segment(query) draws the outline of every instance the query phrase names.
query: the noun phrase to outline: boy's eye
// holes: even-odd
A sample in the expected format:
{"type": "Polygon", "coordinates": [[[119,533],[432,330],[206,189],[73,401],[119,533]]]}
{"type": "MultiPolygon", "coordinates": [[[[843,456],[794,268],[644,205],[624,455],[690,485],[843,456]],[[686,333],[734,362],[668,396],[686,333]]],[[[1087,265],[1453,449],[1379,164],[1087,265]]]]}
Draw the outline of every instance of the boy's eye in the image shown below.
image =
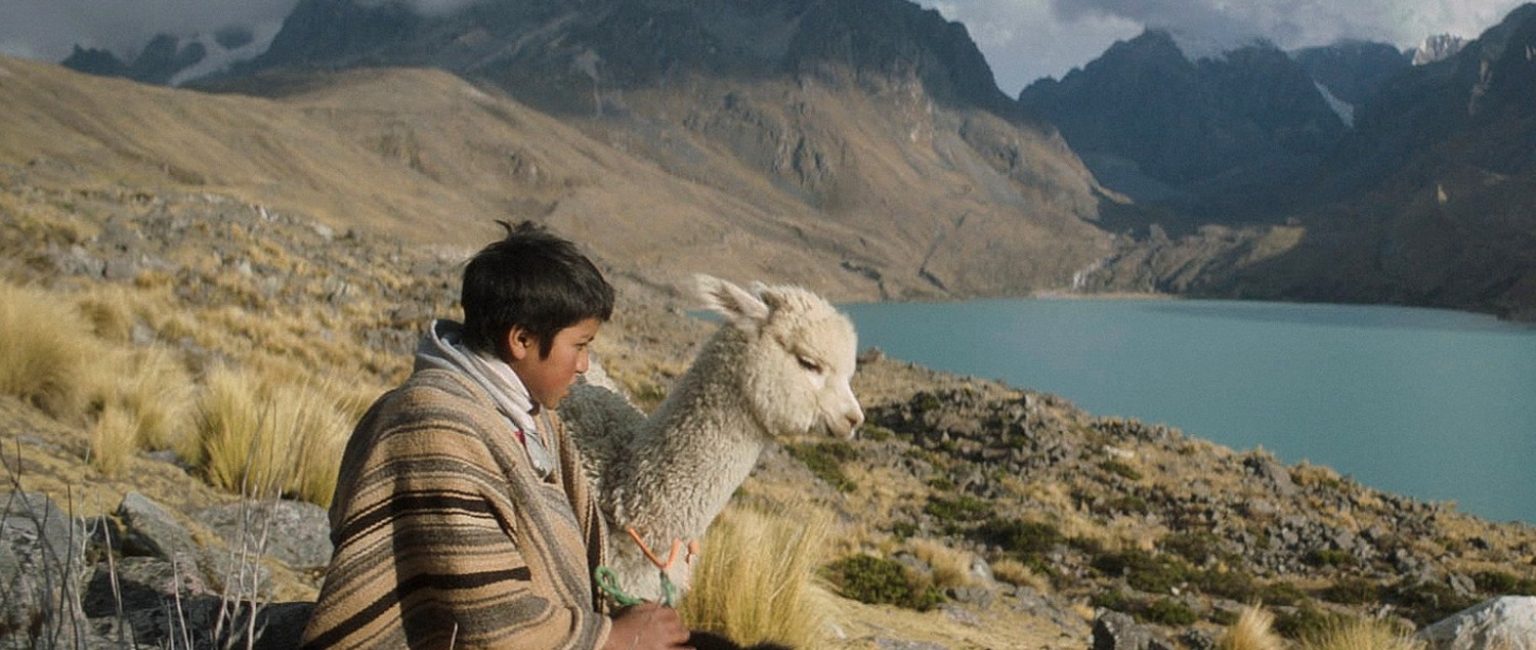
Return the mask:
{"type": "Polygon", "coordinates": [[[797,356],[797,361],[801,367],[808,371],[816,373],[820,373],[822,369],[820,365],[814,361],[804,356],[797,356]]]}

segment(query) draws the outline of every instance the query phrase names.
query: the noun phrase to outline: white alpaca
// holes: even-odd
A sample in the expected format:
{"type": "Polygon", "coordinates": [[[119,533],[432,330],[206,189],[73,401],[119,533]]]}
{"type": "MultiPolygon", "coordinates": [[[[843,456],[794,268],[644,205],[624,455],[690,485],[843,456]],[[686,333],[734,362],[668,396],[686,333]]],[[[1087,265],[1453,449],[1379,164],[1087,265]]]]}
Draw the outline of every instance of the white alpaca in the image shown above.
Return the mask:
{"type": "MultiPolygon", "coordinates": [[[[798,287],[754,285],[751,292],[723,280],[698,275],[699,290],[707,305],[727,320],[698,353],[693,365],[649,418],[612,392],[596,386],[577,386],[561,409],[591,467],[610,528],[609,566],[617,572],[621,586],[630,594],[653,601],[660,595],[659,573],[623,530],[635,526],[658,556],[665,560],[674,540],[699,540],[756,463],[767,442],[776,437],[819,431],[850,438],[864,416],[849,383],[855,368],[856,336],[850,321],[821,297],[798,287]]],[[[683,592],[688,588],[689,571],[680,557],[668,576],[683,592]]]]}

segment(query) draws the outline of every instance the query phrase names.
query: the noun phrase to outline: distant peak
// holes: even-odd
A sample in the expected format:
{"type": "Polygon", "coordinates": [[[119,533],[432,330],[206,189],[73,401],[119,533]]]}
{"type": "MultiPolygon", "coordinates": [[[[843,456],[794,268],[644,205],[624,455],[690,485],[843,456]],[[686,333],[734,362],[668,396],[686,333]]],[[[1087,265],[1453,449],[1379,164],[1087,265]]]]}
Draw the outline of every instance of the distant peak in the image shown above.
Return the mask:
{"type": "Polygon", "coordinates": [[[1426,37],[1420,45],[1412,50],[1412,64],[1416,66],[1432,63],[1450,58],[1462,50],[1469,41],[1465,38],[1450,34],[1439,34],[1426,37]]]}

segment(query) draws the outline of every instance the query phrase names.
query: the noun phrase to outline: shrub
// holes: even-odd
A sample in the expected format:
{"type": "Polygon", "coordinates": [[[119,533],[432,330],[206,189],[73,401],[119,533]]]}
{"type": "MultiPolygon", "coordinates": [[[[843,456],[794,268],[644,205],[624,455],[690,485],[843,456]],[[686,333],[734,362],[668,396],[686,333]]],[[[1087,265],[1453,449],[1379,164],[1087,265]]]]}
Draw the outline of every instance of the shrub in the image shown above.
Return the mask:
{"type": "Polygon", "coordinates": [[[1105,471],[1112,474],[1117,475],[1132,481],[1137,481],[1142,478],[1142,474],[1136,469],[1127,463],[1117,460],[1111,459],[1100,463],[1099,467],[1105,471]]]}
{"type": "Polygon", "coordinates": [[[894,432],[887,428],[878,425],[866,424],[861,428],[859,436],[864,439],[874,442],[884,442],[895,436],[894,432]]]}
{"type": "Polygon", "coordinates": [[[1217,642],[1216,650],[1284,650],[1283,641],[1273,632],[1274,616],[1268,612],[1252,606],[1243,609],[1234,623],[1224,632],[1217,642]]]}
{"type": "Polygon", "coordinates": [[[968,495],[961,495],[953,499],[940,497],[931,497],[923,509],[926,513],[946,523],[953,523],[974,521],[986,515],[991,509],[986,502],[968,495]]]}
{"type": "Polygon", "coordinates": [[[712,630],[748,645],[771,641],[794,647],[815,647],[821,644],[826,594],[814,586],[814,573],[831,532],[831,516],[821,509],[797,508],[793,513],[732,508],[725,510],[709,528],[702,557],[693,574],[692,588],[678,610],[690,628],[712,630]]]}
{"type": "Polygon", "coordinates": [[[1057,545],[1063,543],[1064,537],[1054,525],[1043,522],[1028,522],[1020,520],[1005,520],[989,519],[973,533],[972,537],[978,541],[1000,547],[1021,559],[1036,557],[1048,552],[1057,545]]]}
{"type": "Polygon", "coordinates": [[[1201,565],[1221,556],[1221,540],[1212,533],[1205,531],[1171,533],[1161,540],[1158,545],[1165,551],[1181,557],[1196,565],[1201,565]]]}
{"type": "Polygon", "coordinates": [[[819,478],[841,492],[852,492],[856,486],[843,472],[842,464],[857,457],[857,453],[851,445],[842,441],[831,441],[811,444],[793,444],[786,447],[791,456],[802,462],[819,478]]]}
{"type": "Polygon", "coordinates": [[[1476,573],[1473,578],[1479,590],[1485,593],[1496,595],[1513,595],[1536,596],[1536,578],[1521,578],[1506,572],[1489,570],[1476,573]]]}
{"type": "Polygon", "coordinates": [[[941,475],[931,479],[926,483],[930,488],[941,491],[953,491],[956,486],[954,482],[946,476],[941,475]]]}
{"type": "Polygon", "coordinates": [[[1474,599],[1457,595],[1453,589],[1445,583],[1432,581],[1418,582],[1411,578],[1406,578],[1386,590],[1385,598],[1403,608],[1407,617],[1422,626],[1444,618],[1456,612],[1476,604],[1474,599]]]}
{"type": "Polygon", "coordinates": [[[1108,576],[1114,577],[1123,575],[1131,586],[1142,591],[1157,593],[1165,593],[1189,580],[1191,576],[1189,568],[1176,558],[1160,557],[1139,550],[1134,549],[1125,551],[1100,555],[1093,560],[1092,566],[1108,576]]]}
{"type": "Polygon", "coordinates": [[[827,567],[828,578],[843,596],[866,603],[875,604],[890,604],[921,611],[925,611],[942,602],[944,597],[930,584],[925,584],[910,577],[904,567],[897,562],[864,554],[842,558],[827,567]]]}
{"type": "Polygon", "coordinates": [[[1271,605],[1290,606],[1307,600],[1308,596],[1299,588],[1288,582],[1276,582],[1265,585],[1258,590],[1258,596],[1263,603],[1271,605]]]}
{"type": "Polygon", "coordinates": [[[1160,597],[1149,600],[1141,600],[1118,590],[1097,593],[1090,597],[1090,605],[1129,614],[1140,621],[1175,626],[1187,626],[1198,620],[1198,616],[1185,604],[1173,599],[1160,597]]]}
{"type": "Polygon", "coordinates": [[[1121,495],[1107,501],[1105,505],[1110,512],[1122,512],[1130,514],[1144,515],[1151,512],[1151,506],[1147,500],[1142,497],[1135,495],[1121,495]]]}
{"type": "Polygon", "coordinates": [[[1204,594],[1235,600],[1240,602],[1250,600],[1256,588],[1252,577],[1245,573],[1234,570],[1216,570],[1212,570],[1195,572],[1192,577],[1195,587],[1204,594]]]}
{"type": "Polygon", "coordinates": [[[1146,604],[1137,616],[1144,621],[1172,626],[1186,626],[1194,623],[1199,618],[1189,607],[1182,602],[1171,598],[1158,598],[1146,604]]]}
{"type": "Polygon", "coordinates": [[[1329,601],[1344,604],[1361,604],[1374,602],[1380,599],[1381,589],[1377,584],[1364,578],[1352,577],[1347,577],[1339,580],[1322,591],[1321,597],[1329,601]]]}
{"type": "Polygon", "coordinates": [[[1307,553],[1303,560],[1310,565],[1318,567],[1334,567],[1349,566],[1354,564],[1354,558],[1344,551],[1329,549],[1319,549],[1307,553]]]}
{"type": "Polygon", "coordinates": [[[1290,612],[1285,612],[1278,615],[1275,622],[1275,629],[1281,636],[1293,640],[1319,634],[1330,626],[1336,624],[1337,617],[1325,613],[1310,605],[1303,605],[1290,612]]]}
{"type": "Polygon", "coordinates": [[[0,392],[21,398],[57,418],[83,421],[87,405],[99,395],[99,386],[106,370],[98,368],[104,352],[101,342],[92,334],[89,324],[77,310],[46,292],[0,282],[0,392]]]}

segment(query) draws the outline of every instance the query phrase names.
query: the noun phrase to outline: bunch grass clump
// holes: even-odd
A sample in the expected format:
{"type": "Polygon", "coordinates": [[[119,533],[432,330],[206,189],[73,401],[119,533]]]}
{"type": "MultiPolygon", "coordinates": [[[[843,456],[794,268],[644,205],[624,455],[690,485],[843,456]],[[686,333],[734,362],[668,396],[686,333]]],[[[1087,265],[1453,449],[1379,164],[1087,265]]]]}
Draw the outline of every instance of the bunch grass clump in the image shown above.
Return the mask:
{"type": "Polygon", "coordinates": [[[105,369],[98,368],[105,350],[81,314],[72,305],[57,300],[46,291],[0,282],[0,393],[12,395],[30,403],[52,416],[61,420],[82,421],[90,403],[99,396],[101,387],[98,382],[105,369]]]}
{"type": "Polygon", "coordinates": [[[822,647],[826,593],[814,584],[815,571],[821,560],[831,531],[831,515],[820,509],[798,507],[792,516],[786,512],[757,510],[734,506],[722,512],[710,528],[703,545],[703,555],[693,573],[692,588],[680,606],[680,613],[690,627],[721,633],[745,645],[772,642],[799,648],[822,647]]]}
{"type": "Polygon", "coordinates": [[[327,507],[337,479],[338,463],[350,428],[350,418],[332,399],[327,384],[296,384],[273,381],[256,371],[217,368],[208,375],[198,407],[200,457],[188,460],[200,465],[209,483],[227,490],[262,497],[288,495],[327,507]]]}
{"type": "Polygon", "coordinates": [[[1216,645],[1216,650],[1284,650],[1285,646],[1282,640],[1273,630],[1274,616],[1267,611],[1255,606],[1248,606],[1243,609],[1234,623],[1223,632],[1216,645]]]}
{"type": "Polygon", "coordinates": [[[940,588],[965,587],[975,584],[976,580],[971,572],[972,557],[964,552],[953,549],[939,542],[925,538],[914,538],[908,541],[908,546],[915,557],[932,567],[934,585],[940,588]]]}
{"type": "Polygon", "coordinates": [[[110,477],[119,476],[139,446],[139,422],[133,413],[116,406],[108,406],[102,412],[90,430],[89,434],[90,464],[103,474],[110,477]]]}
{"type": "Polygon", "coordinates": [[[1303,636],[1301,644],[1302,650],[1424,650],[1426,644],[1412,638],[1408,633],[1389,621],[1372,618],[1357,618],[1353,619],[1337,619],[1320,630],[1303,636]]]}

